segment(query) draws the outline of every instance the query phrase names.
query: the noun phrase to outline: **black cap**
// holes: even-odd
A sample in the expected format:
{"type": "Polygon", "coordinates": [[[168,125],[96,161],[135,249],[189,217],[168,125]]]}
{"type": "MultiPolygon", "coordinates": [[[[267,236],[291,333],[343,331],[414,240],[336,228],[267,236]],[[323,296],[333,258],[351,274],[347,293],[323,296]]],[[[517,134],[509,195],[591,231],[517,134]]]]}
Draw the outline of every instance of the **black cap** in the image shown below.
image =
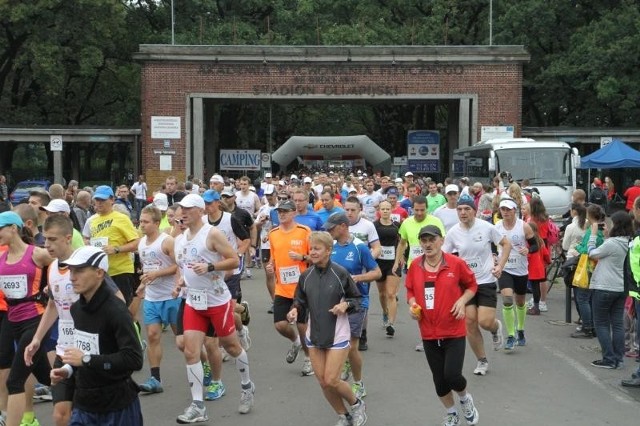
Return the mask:
{"type": "Polygon", "coordinates": [[[287,201],[283,201],[279,202],[276,208],[278,210],[286,210],[291,211],[296,210],[296,208],[294,202],[290,200],[285,200],[287,201]]]}
{"type": "Polygon", "coordinates": [[[349,221],[345,213],[335,213],[331,215],[323,225],[323,228],[328,231],[332,229],[336,226],[341,224],[345,224],[349,225],[349,221]]]}
{"type": "Polygon", "coordinates": [[[434,225],[427,225],[423,227],[422,227],[419,233],[419,238],[421,238],[425,236],[435,236],[442,237],[442,233],[439,227],[438,227],[434,225]]]}

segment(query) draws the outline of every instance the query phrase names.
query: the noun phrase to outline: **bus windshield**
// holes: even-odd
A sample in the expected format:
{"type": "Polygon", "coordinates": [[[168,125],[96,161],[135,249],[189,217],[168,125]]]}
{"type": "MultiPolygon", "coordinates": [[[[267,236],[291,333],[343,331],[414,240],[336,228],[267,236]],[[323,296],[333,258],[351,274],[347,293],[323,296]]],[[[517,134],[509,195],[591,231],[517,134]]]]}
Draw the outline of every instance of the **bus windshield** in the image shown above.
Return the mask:
{"type": "Polygon", "coordinates": [[[498,172],[510,172],[514,180],[519,181],[528,177],[532,185],[538,184],[559,185],[572,185],[571,166],[571,153],[569,149],[563,148],[548,148],[542,149],[528,148],[522,149],[501,149],[495,151],[497,159],[498,172]]]}

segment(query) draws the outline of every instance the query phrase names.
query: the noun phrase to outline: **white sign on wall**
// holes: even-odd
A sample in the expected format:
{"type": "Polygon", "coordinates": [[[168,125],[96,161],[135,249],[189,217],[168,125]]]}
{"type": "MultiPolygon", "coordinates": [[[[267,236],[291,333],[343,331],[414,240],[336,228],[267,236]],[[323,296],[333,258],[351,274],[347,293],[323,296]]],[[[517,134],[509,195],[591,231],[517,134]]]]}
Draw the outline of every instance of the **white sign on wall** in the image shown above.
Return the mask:
{"type": "Polygon", "coordinates": [[[53,151],[62,151],[63,149],[63,143],[62,136],[60,135],[51,135],[50,138],[50,150],[53,151]]]}
{"type": "Polygon", "coordinates": [[[220,152],[220,170],[246,170],[259,171],[262,164],[261,152],[258,150],[228,150],[222,149],[220,152]]]}
{"type": "Polygon", "coordinates": [[[151,116],[151,139],[181,139],[181,117],[157,116],[151,116]]]}
{"type": "Polygon", "coordinates": [[[481,126],[481,140],[485,140],[501,138],[514,138],[514,126],[481,126]]]}
{"type": "Polygon", "coordinates": [[[614,138],[610,137],[601,137],[600,140],[600,148],[602,148],[606,146],[612,142],[614,138]]]}

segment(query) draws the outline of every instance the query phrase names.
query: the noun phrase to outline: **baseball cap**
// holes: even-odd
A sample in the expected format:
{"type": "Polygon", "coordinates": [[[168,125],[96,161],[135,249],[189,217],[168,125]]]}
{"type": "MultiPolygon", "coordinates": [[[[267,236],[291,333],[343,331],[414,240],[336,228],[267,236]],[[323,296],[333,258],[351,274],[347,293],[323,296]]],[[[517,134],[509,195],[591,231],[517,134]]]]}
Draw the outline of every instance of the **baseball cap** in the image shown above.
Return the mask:
{"type": "Polygon", "coordinates": [[[97,187],[94,193],[93,198],[93,199],[97,199],[104,200],[114,197],[114,193],[111,187],[106,185],[102,185],[97,187]]]}
{"type": "Polygon", "coordinates": [[[108,272],[109,267],[108,258],[101,248],[90,246],[84,246],[74,251],[68,259],[63,262],[60,262],[61,266],[81,267],[85,267],[89,266],[98,268],[108,272]]]}
{"type": "Polygon", "coordinates": [[[411,171],[407,171],[409,172],[406,172],[404,176],[406,177],[409,176],[413,176],[413,173],[411,171]]]}
{"type": "Polygon", "coordinates": [[[168,199],[166,194],[164,193],[156,193],[153,199],[153,205],[159,209],[161,211],[166,211],[168,208],[168,199]]]}
{"type": "Polygon", "coordinates": [[[294,202],[290,200],[288,200],[280,202],[276,208],[278,210],[286,210],[291,211],[296,210],[296,208],[294,202]]]}
{"type": "Polygon", "coordinates": [[[224,183],[224,179],[219,174],[215,174],[210,178],[210,182],[220,183],[224,183]]]}
{"type": "Polygon", "coordinates": [[[202,196],[203,199],[205,203],[209,203],[220,200],[220,195],[217,191],[213,190],[209,190],[205,191],[202,196]]]}
{"type": "Polygon", "coordinates": [[[292,174],[290,178],[292,180],[298,180],[298,176],[294,174],[292,174]]]}
{"type": "Polygon", "coordinates": [[[24,224],[20,216],[16,213],[12,211],[7,211],[0,214],[0,228],[11,225],[15,225],[19,228],[22,228],[24,224]]]}
{"type": "Polygon", "coordinates": [[[305,183],[312,183],[312,179],[309,177],[305,177],[303,181],[305,183]]]}
{"type": "Polygon", "coordinates": [[[420,229],[419,235],[419,239],[425,236],[437,236],[442,237],[442,233],[439,227],[438,227],[434,225],[426,225],[420,229]]]}
{"type": "Polygon", "coordinates": [[[445,187],[445,194],[447,194],[451,192],[459,192],[459,189],[457,185],[453,184],[450,184],[445,187]]]}
{"type": "Polygon", "coordinates": [[[285,184],[283,180],[279,180],[281,181],[278,181],[278,185],[283,186],[285,186],[285,184]]]}
{"type": "Polygon", "coordinates": [[[391,188],[387,189],[386,193],[387,197],[389,195],[393,195],[398,196],[399,192],[397,188],[393,187],[389,187],[391,188]]]}
{"type": "Polygon", "coordinates": [[[336,226],[341,224],[345,224],[349,225],[349,220],[346,215],[345,213],[335,213],[331,215],[323,225],[324,230],[330,230],[334,228],[336,226]]]}
{"type": "Polygon", "coordinates": [[[65,200],[59,199],[55,199],[50,201],[48,205],[39,207],[40,210],[47,211],[53,213],[57,213],[61,212],[70,213],[70,209],[69,205],[65,200]]]}
{"type": "Polygon", "coordinates": [[[272,178],[272,173],[267,173],[263,176],[266,178],[272,178]]]}
{"type": "Polygon", "coordinates": [[[518,207],[513,199],[504,199],[500,202],[499,207],[500,208],[504,207],[506,208],[511,209],[515,209],[518,207]]]}
{"type": "Polygon", "coordinates": [[[397,183],[402,183],[403,181],[403,179],[399,177],[397,178],[395,178],[394,182],[397,183]]]}
{"type": "Polygon", "coordinates": [[[273,195],[275,192],[275,187],[273,184],[269,184],[267,185],[266,185],[263,191],[263,194],[266,195],[273,195]]]}
{"type": "Polygon", "coordinates": [[[176,203],[184,208],[191,208],[195,207],[205,209],[205,203],[203,199],[200,195],[192,194],[188,194],[180,201],[176,203]]]}
{"type": "Polygon", "coordinates": [[[222,197],[231,197],[235,196],[235,191],[231,188],[226,188],[222,191],[221,196],[222,197]]]}

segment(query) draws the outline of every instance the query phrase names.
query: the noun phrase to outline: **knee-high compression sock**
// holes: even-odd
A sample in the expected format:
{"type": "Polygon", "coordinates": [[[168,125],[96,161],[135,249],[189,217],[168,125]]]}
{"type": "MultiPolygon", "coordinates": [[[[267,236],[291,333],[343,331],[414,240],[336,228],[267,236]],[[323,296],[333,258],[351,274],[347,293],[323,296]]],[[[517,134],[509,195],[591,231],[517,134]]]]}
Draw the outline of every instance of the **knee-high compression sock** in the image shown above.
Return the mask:
{"type": "Polygon", "coordinates": [[[190,389],[192,394],[192,399],[194,402],[198,401],[202,403],[203,399],[203,379],[204,373],[203,368],[201,362],[196,363],[191,365],[187,365],[187,369],[188,381],[190,385],[190,389]]]}
{"type": "Polygon", "coordinates": [[[515,336],[515,314],[513,305],[503,305],[503,318],[507,332],[507,336],[515,336]]]}
{"type": "Polygon", "coordinates": [[[525,328],[526,308],[527,310],[526,305],[522,305],[522,306],[517,305],[516,308],[517,323],[518,322],[517,330],[524,330],[525,328]]]}
{"type": "Polygon", "coordinates": [[[251,382],[249,371],[249,362],[247,354],[244,348],[241,353],[235,358],[235,362],[236,368],[240,374],[241,378],[241,385],[245,385],[251,382]]]}

